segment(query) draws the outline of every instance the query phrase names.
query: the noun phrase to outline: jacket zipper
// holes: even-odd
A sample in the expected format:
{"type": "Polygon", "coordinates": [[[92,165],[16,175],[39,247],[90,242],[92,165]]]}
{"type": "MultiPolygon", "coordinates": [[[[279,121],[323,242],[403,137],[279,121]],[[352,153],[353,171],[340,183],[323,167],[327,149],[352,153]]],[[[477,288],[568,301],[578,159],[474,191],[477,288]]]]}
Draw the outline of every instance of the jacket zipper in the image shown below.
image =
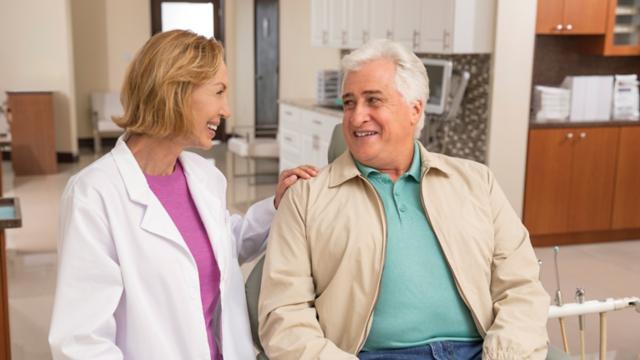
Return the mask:
{"type": "Polygon", "coordinates": [[[377,285],[374,298],[370,306],[368,319],[366,323],[366,326],[363,330],[356,352],[357,355],[361,350],[368,335],[370,331],[373,314],[375,306],[379,294],[383,269],[386,256],[387,237],[386,236],[386,220],[383,207],[381,203],[381,200],[377,192],[373,186],[366,179],[360,175],[357,176],[366,183],[370,190],[372,190],[375,195],[377,200],[378,210],[381,215],[383,231],[382,237],[383,241],[382,258],[380,265],[380,270],[378,273],[378,278],[377,285]]]}
{"type": "Polygon", "coordinates": [[[477,317],[475,311],[470,304],[461,286],[455,271],[452,266],[449,258],[442,243],[442,238],[440,235],[436,225],[431,219],[429,212],[424,201],[424,197],[422,184],[425,179],[427,173],[429,169],[427,169],[424,173],[421,179],[420,186],[420,198],[423,209],[428,220],[432,227],[443,253],[455,282],[459,294],[469,310],[472,316],[477,328],[480,330],[481,334],[486,334],[477,317]]]}

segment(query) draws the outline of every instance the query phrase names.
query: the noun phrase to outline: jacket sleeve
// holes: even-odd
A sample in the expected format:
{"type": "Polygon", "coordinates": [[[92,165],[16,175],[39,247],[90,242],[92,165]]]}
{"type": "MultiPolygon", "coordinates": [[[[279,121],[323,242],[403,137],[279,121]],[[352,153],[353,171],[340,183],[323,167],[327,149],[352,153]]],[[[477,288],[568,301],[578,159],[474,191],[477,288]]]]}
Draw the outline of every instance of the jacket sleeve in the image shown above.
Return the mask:
{"type": "Polygon", "coordinates": [[[123,354],[115,344],[116,332],[116,324],[114,314],[123,293],[123,282],[110,230],[104,214],[99,212],[95,205],[80,199],[68,188],[61,200],[61,215],[58,250],[58,279],[49,338],[53,359],[107,359],[112,360],[123,359],[123,354]]]}
{"type": "Polygon", "coordinates": [[[539,281],[539,266],[526,229],[513,209],[490,171],[488,171],[489,196],[494,228],[494,244],[491,285],[491,293],[495,318],[484,339],[483,352],[483,359],[545,359],[547,351],[547,332],[546,327],[549,303],[549,297],[539,281]]]}
{"type": "Polygon", "coordinates": [[[265,250],[271,224],[276,212],[274,205],[273,196],[256,203],[252,205],[244,216],[236,215],[229,215],[232,235],[236,242],[239,263],[242,264],[253,259],[265,250]]]}
{"type": "Polygon", "coordinates": [[[300,206],[297,202],[302,202],[301,183],[291,186],[283,198],[273,223],[265,260],[259,304],[259,331],[261,342],[269,359],[274,360],[305,359],[325,359],[329,360],[358,359],[353,355],[345,352],[325,337],[318,321],[314,304],[316,296],[310,261],[310,251],[305,233],[304,206],[300,206]]]}

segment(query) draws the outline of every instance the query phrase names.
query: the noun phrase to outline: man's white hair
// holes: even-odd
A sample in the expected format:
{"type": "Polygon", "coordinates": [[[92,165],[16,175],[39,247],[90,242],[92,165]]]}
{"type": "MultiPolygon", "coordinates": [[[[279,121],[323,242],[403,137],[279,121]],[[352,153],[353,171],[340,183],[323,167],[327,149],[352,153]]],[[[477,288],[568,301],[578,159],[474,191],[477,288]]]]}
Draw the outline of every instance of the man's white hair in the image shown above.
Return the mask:
{"type": "MultiPolygon", "coordinates": [[[[369,42],[345,56],[342,60],[342,68],[343,74],[342,91],[344,91],[344,83],[347,76],[348,72],[358,70],[363,63],[382,58],[391,60],[394,64],[396,69],[395,80],[396,88],[407,103],[412,105],[416,101],[421,101],[424,109],[426,104],[429,93],[428,80],[426,69],[421,60],[411,51],[399,43],[384,39],[376,39],[369,42]]],[[[416,126],[414,138],[419,138],[424,124],[424,110],[416,126]]]]}

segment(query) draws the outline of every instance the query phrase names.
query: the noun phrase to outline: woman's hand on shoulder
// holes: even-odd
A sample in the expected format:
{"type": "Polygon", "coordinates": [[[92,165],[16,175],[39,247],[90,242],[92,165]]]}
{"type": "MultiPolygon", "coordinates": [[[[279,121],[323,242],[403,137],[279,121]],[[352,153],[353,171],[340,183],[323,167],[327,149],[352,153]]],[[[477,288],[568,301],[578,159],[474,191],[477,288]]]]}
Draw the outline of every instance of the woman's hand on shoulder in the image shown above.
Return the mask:
{"type": "Polygon", "coordinates": [[[275,194],[274,205],[276,209],[277,209],[282,198],[288,188],[295,183],[299,179],[309,179],[316,176],[318,174],[318,170],[316,167],[309,165],[302,165],[292,169],[287,169],[282,171],[279,176],[275,194]]]}

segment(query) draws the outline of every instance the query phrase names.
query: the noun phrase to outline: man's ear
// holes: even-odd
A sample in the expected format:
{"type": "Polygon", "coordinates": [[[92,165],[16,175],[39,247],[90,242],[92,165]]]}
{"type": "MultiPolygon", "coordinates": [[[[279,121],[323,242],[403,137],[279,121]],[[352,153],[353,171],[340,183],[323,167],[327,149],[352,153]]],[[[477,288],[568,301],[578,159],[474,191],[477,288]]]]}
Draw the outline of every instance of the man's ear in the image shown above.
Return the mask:
{"type": "Polygon", "coordinates": [[[415,100],[411,106],[412,111],[411,115],[412,125],[413,125],[417,124],[420,118],[422,113],[424,110],[424,105],[422,101],[420,100],[415,100]]]}

